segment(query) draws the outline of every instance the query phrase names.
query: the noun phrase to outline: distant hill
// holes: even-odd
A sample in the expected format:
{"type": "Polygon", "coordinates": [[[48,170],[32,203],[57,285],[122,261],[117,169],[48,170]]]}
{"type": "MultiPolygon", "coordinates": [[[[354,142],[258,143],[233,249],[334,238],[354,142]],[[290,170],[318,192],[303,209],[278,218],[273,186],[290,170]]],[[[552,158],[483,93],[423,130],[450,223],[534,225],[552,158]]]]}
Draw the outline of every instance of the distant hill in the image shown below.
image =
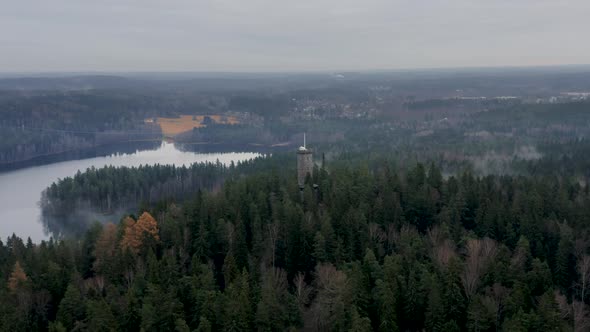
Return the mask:
{"type": "Polygon", "coordinates": [[[127,88],[138,87],[142,86],[146,88],[149,84],[145,81],[141,81],[118,76],[104,75],[91,75],[87,76],[55,77],[28,77],[6,78],[0,79],[0,90],[77,90],[100,89],[127,88]]]}

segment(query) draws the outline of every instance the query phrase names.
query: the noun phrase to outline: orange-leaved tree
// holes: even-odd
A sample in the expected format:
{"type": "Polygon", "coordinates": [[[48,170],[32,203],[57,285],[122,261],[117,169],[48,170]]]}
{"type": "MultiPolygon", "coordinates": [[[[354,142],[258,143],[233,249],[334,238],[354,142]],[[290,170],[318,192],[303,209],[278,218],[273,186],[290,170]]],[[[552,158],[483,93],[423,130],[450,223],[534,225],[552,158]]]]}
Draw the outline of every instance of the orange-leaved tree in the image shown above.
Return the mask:
{"type": "Polygon", "coordinates": [[[12,291],[16,291],[18,287],[28,279],[26,274],[22,268],[19,262],[17,261],[14,266],[13,271],[10,276],[8,280],[8,288],[12,291]]]}
{"type": "Polygon", "coordinates": [[[136,222],[130,217],[128,217],[123,221],[124,225],[124,235],[121,244],[123,249],[128,249],[135,253],[138,253],[144,243],[145,239],[149,239],[159,241],[158,227],[157,222],[148,212],[144,212],[136,222]]]}

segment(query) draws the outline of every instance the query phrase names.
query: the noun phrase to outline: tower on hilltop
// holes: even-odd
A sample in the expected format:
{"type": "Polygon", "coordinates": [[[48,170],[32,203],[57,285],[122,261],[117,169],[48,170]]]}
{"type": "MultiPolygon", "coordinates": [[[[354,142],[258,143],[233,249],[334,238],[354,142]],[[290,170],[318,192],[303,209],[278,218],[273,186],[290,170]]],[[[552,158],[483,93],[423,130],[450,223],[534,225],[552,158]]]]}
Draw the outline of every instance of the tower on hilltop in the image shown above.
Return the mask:
{"type": "Polygon", "coordinates": [[[306,148],[306,135],[304,132],[304,137],[303,146],[298,147],[297,156],[297,172],[298,184],[300,188],[303,188],[305,184],[305,180],[308,174],[311,176],[313,173],[313,155],[311,150],[306,148]]]}

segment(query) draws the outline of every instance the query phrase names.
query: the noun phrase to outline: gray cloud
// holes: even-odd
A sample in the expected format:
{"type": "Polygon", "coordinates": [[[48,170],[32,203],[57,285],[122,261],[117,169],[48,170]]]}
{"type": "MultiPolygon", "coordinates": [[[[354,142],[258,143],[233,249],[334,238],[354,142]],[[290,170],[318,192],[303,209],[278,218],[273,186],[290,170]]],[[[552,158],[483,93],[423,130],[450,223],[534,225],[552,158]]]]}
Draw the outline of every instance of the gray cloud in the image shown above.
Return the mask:
{"type": "Polygon", "coordinates": [[[0,23],[0,71],[77,71],[96,70],[119,71],[150,70],[192,70],[197,71],[377,69],[428,67],[444,67],[565,64],[590,62],[590,47],[584,34],[590,30],[590,3],[586,0],[451,0],[303,0],[295,1],[273,0],[169,0],[105,0],[91,1],[69,0],[36,1],[31,0],[1,0],[0,23]]]}

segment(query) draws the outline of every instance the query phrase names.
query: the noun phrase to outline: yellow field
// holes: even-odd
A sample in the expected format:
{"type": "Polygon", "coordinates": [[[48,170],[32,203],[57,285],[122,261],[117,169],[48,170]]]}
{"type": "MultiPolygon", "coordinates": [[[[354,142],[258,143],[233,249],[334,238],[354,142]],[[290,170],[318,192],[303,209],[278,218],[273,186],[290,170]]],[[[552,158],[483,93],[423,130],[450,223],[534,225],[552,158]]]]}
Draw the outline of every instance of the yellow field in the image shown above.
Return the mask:
{"type": "MultiPolygon", "coordinates": [[[[211,115],[201,115],[195,116],[187,115],[183,115],[178,118],[156,118],[156,123],[160,125],[164,136],[171,137],[191,130],[194,128],[199,128],[207,126],[203,122],[205,116],[207,116],[217,124],[237,124],[239,123],[236,117],[232,116],[211,115]]],[[[154,123],[153,119],[147,119],[146,122],[154,123]]]]}

